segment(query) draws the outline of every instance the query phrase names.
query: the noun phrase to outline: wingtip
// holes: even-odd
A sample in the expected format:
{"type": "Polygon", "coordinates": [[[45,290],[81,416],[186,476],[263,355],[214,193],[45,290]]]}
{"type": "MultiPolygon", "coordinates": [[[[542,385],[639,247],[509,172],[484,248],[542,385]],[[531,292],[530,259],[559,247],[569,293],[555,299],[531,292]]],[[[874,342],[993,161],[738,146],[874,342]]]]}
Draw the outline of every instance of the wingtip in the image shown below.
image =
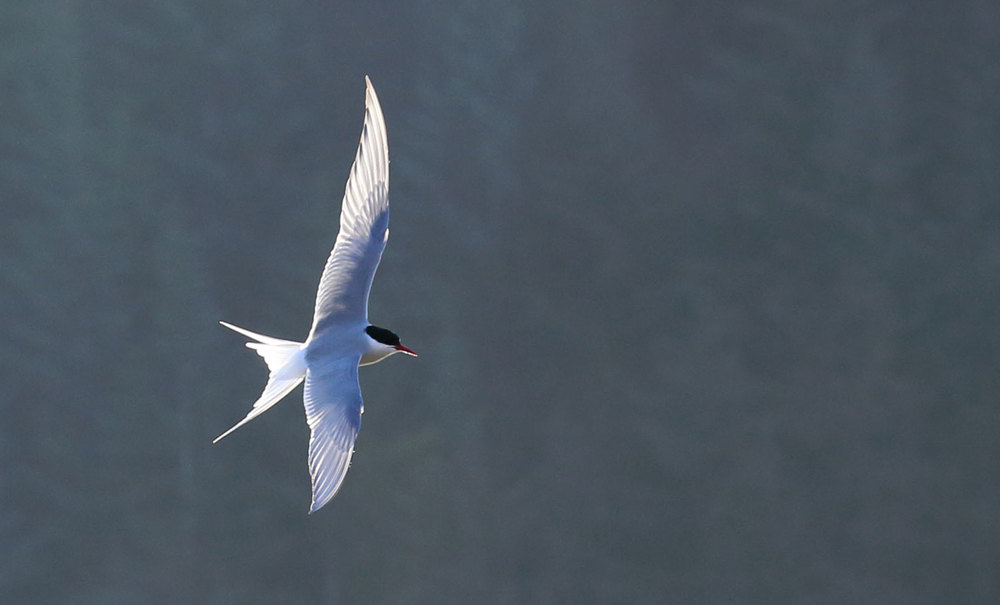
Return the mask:
{"type": "Polygon", "coordinates": [[[310,505],[310,508],[307,514],[311,515],[315,513],[325,506],[329,501],[321,503],[317,503],[316,500],[313,500],[310,505]]]}
{"type": "Polygon", "coordinates": [[[365,76],[366,86],[366,106],[373,104],[378,104],[378,97],[376,93],[373,85],[368,75],[365,76]]]}

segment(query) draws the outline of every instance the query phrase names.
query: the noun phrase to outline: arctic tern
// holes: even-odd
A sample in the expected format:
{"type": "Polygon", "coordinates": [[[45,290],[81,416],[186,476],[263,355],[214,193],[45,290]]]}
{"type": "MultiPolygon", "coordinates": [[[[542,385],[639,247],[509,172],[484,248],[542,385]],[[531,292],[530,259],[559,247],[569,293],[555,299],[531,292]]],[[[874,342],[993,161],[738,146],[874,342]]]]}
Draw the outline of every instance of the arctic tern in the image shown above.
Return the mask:
{"type": "Polygon", "coordinates": [[[269,409],[305,380],[304,401],[306,419],[311,432],[308,457],[312,486],[311,513],[318,510],[333,498],[340,488],[348,470],[360,424],[363,405],[358,376],[358,366],[373,364],[399,352],[416,357],[416,353],[400,343],[399,337],[389,330],[372,325],[368,322],[368,299],[372,281],[388,238],[389,202],[389,164],[385,123],[375,91],[366,75],[366,109],[361,138],[342,201],[339,232],[319,283],[312,326],[307,339],[301,343],[264,336],[225,322],[221,324],[251,339],[246,345],[262,357],[269,368],[269,378],[263,392],[244,419],[217,438],[216,442],[269,409]]]}

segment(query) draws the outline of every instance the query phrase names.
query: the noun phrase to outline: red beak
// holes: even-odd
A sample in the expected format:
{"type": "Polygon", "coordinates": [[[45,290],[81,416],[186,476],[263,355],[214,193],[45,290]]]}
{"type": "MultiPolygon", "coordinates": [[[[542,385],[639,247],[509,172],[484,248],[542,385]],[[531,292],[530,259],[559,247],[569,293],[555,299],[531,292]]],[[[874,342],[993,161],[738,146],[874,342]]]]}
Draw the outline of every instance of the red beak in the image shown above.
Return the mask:
{"type": "Polygon", "coordinates": [[[404,345],[401,344],[395,347],[396,350],[402,352],[411,356],[418,357],[418,354],[404,345]]]}

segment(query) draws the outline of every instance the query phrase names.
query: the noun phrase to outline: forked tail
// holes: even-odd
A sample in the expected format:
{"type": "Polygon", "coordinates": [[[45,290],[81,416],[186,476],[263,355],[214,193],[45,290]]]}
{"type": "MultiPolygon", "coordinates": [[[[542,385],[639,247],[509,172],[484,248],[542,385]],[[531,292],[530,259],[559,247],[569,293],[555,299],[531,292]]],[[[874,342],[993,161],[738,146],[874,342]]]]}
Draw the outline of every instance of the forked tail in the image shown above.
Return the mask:
{"type": "Polygon", "coordinates": [[[302,343],[279,339],[261,335],[225,322],[219,322],[224,326],[256,341],[246,343],[247,347],[255,350],[265,361],[269,369],[269,380],[263,392],[245,418],[215,439],[214,444],[248,422],[269,409],[300,384],[305,377],[306,367],[304,351],[302,343]]]}

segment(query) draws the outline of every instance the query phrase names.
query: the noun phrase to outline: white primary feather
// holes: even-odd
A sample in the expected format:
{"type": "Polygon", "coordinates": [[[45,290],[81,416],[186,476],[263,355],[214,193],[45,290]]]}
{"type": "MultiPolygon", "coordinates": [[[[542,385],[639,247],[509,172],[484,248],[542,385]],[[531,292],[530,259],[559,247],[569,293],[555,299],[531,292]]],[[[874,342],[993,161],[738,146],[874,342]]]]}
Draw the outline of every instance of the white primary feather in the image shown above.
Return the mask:
{"type": "Polygon", "coordinates": [[[306,374],[304,394],[305,414],[311,432],[308,457],[312,484],[312,501],[310,512],[314,512],[327,503],[340,489],[349,467],[354,445],[360,426],[363,404],[358,378],[359,355],[348,358],[342,358],[326,366],[309,369],[306,374]]]}
{"type": "Polygon", "coordinates": [[[366,111],[361,138],[342,202],[339,233],[324,270],[318,289],[310,340],[332,325],[366,324],[369,293],[373,278],[388,238],[389,204],[389,163],[386,131],[382,110],[370,80],[366,77],[366,111]]]}

